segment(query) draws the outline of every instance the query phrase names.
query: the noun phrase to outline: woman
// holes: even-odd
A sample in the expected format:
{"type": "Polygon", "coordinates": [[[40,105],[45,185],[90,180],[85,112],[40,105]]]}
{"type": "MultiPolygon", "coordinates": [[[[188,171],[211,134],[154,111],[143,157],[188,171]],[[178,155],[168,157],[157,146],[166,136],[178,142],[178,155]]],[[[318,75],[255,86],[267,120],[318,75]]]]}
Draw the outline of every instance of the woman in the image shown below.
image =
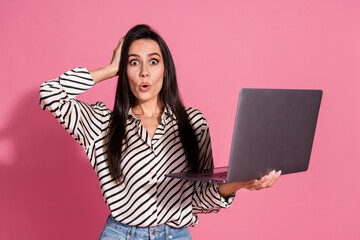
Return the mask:
{"type": "Polygon", "coordinates": [[[163,176],[168,173],[212,168],[213,164],[209,130],[207,123],[201,112],[193,108],[184,108],[179,97],[174,64],[169,50],[163,39],[147,25],[136,25],[119,42],[115,50],[110,64],[102,68],[90,71],[82,67],[67,71],[58,78],[43,83],[40,89],[40,103],[43,109],[49,110],[84,149],[99,179],[104,199],[111,212],[99,239],[153,239],[192,239],[187,227],[198,224],[197,214],[215,212],[230,206],[236,191],[242,188],[257,190],[272,186],[280,176],[280,172],[273,172],[259,180],[235,183],[214,184],[169,178],[163,176]],[[114,108],[111,112],[101,101],[91,106],[74,98],[99,82],[119,75],[114,108]]]}

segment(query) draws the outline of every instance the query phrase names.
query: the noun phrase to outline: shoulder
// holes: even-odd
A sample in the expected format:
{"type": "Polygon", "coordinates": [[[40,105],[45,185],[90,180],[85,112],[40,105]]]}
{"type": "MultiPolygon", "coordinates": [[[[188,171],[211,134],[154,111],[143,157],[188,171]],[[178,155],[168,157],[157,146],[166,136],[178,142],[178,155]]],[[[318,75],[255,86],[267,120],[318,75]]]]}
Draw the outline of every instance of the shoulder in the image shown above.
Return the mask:
{"type": "Polygon", "coordinates": [[[205,120],[205,118],[202,112],[198,109],[191,107],[184,107],[185,110],[189,118],[190,119],[197,118],[195,119],[201,118],[205,120]]]}
{"type": "Polygon", "coordinates": [[[185,107],[185,110],[188,116],[190,123],[195,131],[200,130],[204,131],[205,130],[209,127],[208,126],[206,119],[201,111],[195,108],[191,107],[185,107]]]}

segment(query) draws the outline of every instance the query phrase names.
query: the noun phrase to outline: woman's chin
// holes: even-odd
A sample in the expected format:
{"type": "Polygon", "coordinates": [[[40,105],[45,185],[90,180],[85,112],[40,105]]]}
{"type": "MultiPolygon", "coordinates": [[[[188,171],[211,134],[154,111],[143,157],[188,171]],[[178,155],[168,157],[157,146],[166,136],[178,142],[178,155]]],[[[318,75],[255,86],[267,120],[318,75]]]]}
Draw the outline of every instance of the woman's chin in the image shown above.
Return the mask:
{"type": "Polygon", "coordinates": [[[156,103],[160,102],[160,96],[158,95],[152,95],[144,93],[139,94],[135,95],[136,99],[136,102],[139,104],[145,103],[149,103],[153,102],[154,104],[158,104],[156,103]]]}

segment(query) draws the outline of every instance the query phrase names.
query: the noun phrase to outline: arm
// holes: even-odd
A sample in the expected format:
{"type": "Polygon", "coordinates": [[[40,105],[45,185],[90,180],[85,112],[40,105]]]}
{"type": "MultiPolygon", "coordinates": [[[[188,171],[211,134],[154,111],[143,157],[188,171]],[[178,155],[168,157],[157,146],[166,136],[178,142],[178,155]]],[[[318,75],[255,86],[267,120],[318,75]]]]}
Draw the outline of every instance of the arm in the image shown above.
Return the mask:
{"type": "MultiPolygon", "coordinates": [[[[193,205],[193,214],[202,213],[216,212],[223,208],[229,208],[237,191],[243,188],[250,190],[259,190],[270,187],[280,178],[281,171],[277,172],[273,171],[268,175],[266,175],[260,179],[241,182],[227,183],[208,183],[199,181],[195,182],[195,188],[192,205],[193,205]]],[[[200,169],[208,169],[213,168],[213,162],[209,129],[205,119],[204,118],[199,145],[200,155],[199,157],[200,161],[200,169]]]]}
{"type": "MultiPolygon", "coordinates": [[[[40,104],[43,109],[51,112],[62,125],[79,143],[86,151],[90,151],[89,147],[102,133],[103,129],[103,125],[109,121],[109,116],[110,112],[103,103],[99,102],[93,105],[87,104],[76,99],[75,97],[90,88],[96,83],[115,76],[117,74],[123,38],[121,38],[115,49],[111,63],[107,66],[90,72],[85,68],[75,68],[64,73],[58,78],[46,82],[41,85],[39,93],[40,99],[40,104]]],[[[92,165],[95,166],[95,162],[90,159],[92,165]]]]}
{"type": "Polygon", "coordinates": [[[40,105],[42,109],[50,111],[68,132],[83,146],[85,150],[92,144],[97,137],[101,135],[103,121],[109,113],[104,104],[100,102],[93,105],[89,105],[74,98],[78,95],[92,87],[95,83],[86,68],[80,67],[67,71],[57,78],[46,82],[41,85],[39,93],[40,99],[40,105]]]}
{"type": "MultiPolygon", "coordinates": [[[[206,213],[217,212],[222,208],[229,208],[233,200],[234,194],[230,196],[226,199],[221,196],[219,192],[219,183],[209,183],[200,181],[196,181],[192,204],[194,214],[202,213],[206,213]]],[[[199,145],[199,151],[200,169],[209,169],[213,168],[213,161],[211,143],[209,128],[205,119],[200,112],[202,120],[201,131],[199,145]]]]}

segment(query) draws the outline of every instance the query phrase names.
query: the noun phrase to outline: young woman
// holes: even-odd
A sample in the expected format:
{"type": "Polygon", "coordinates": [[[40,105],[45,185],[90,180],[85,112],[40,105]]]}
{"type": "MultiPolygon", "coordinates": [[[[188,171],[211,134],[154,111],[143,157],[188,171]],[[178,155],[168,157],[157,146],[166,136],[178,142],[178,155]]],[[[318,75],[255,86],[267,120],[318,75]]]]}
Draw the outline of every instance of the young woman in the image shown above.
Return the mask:
{"type": "Polygon", "coordinates": [[[215,212],[230,206],[236,191],[242,188],[258,190],[272,186],[282,174],[274,171],[259,180],[224,184],[197,182],[163,177],[168,173],[192,170],[208,169],[213,167],[212,152],[208,125],[202,113],[198,109],[183,107],[179,96],[174,63],[169,50],[163,39],[147,25],[136,25],[119,42],[115,50],[110,64],[100,69],[89,71],[83,67],[75,68],[64,73],[59,77],[42,84],[40,90],[40,106],[50,111],[63,126],[79,143],[84,149],[99,180],[104,199],[111,212],[99,239],[192,239],[187,227],[198,224],[197,214],[215,212]],[[87,90],[97,83],[118,75],[118,81],[114,107],[111,111],[101,102],[90,105],[76,99],[77,95],[87,90]]]}

